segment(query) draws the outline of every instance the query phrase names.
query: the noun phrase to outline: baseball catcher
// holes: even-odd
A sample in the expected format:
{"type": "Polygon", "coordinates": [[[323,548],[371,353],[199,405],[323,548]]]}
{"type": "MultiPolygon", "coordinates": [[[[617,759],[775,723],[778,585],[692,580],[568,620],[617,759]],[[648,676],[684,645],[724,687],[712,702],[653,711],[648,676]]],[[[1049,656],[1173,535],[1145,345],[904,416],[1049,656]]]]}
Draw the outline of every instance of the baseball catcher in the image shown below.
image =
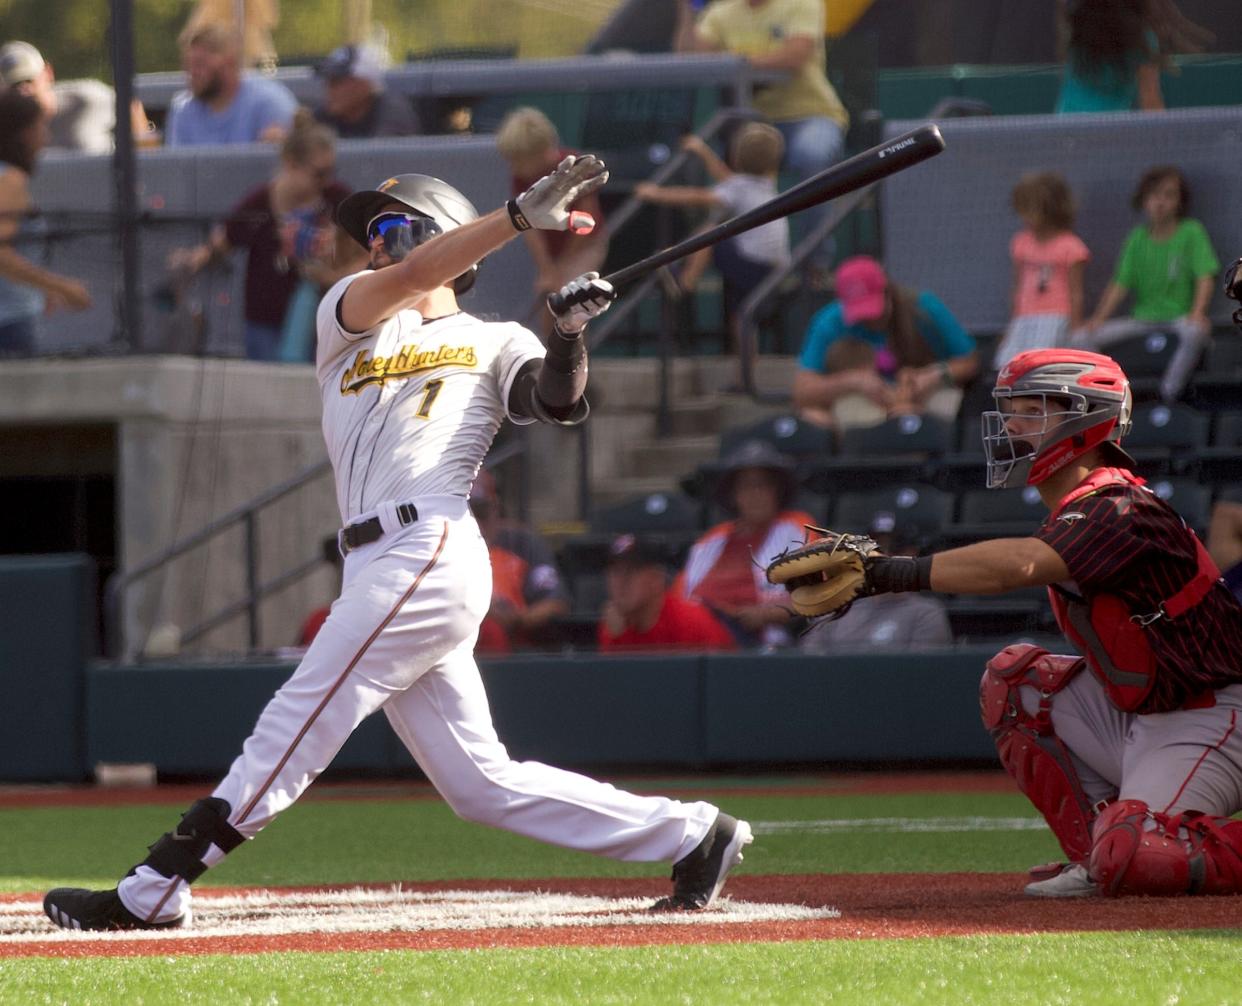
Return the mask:
{"type": "MultiPolygon", "coordinates": [[[[1035,485],[1050,515],[1031,537],[990,540],[917,558],[883,556],[865,536],[813,529],[820,536],[776,558],[766,567],[769,580],[787,587],[793,608],[809,617],[839,617],[858,596],[923,589],[958,594],[993,594],[1035,585],[1047,587],[1057,625],[1082,656],[1060,656],[1028,643],[1008,646],[987,663],[980,687],[981,714],[1006,769],[1050,825],[1069,861],[1035,869],[1025,892],[1033,896],[1236,894],[1242,891],[1242,822],[1230,819],[1242,806],[1242,612],[1204,547],[1178,514],[1145,486],[1120,442],[1131,427],[1131,392],[1125,373],[1107,356],[1071,349],[1043,349],[1018,354],[999,373],[993,392],[996,408],[982,416],[989,489],[1035,485]]],[[[1227,290],[1241,297],[1236,264],[1227,290]]]]}

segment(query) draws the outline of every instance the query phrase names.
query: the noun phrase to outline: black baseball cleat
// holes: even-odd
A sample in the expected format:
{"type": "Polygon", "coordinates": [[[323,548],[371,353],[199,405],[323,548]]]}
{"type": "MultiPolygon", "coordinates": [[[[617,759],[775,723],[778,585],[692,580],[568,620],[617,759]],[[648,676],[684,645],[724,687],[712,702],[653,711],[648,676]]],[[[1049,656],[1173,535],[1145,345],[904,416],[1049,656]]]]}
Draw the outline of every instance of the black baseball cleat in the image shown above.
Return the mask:
{"type": "Polygon", "coordinates": [[[179,928],[189,923],[186,914],[165,922],[148,922],[131,913],[120,900],[116,890],[94,891],[82,888],[59,888],[48,892],[43,901],[44,911],[52,922],[64,929],[92,931],[144,930],[179,928]]]}
{"type": "Polygon", "coordinates": [[[707,834],[696,848],[673,866],[672,875],[674,890],[672,895],[660,899],[651,906],[651,910],[660,912],[681,911],[701,911],[711,906],[717,898],[731,869],[743,860],[742,848],[754,840],[749,824],[720,812],[707,834]]]}

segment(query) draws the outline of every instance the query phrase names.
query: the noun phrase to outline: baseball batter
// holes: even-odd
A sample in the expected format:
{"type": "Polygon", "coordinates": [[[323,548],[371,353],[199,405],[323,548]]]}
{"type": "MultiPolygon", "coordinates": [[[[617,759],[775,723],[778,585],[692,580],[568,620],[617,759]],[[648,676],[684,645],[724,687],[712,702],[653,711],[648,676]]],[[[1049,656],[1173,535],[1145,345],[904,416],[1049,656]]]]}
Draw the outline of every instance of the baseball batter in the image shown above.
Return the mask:
{"type": "Polygon", "coordinates": [[[614,291],[592,272],[566,285],[549,348],[516,323],[486,323],[458,309],[457,296],[472,285],[478,262],[526,228],[587,230],[592,222],[569,206],[607,181],[604,165],[592,156],[570,158],[507,205],[481,218],[458,190],[427,175],[402,175],[346,199],[338,210],[338,224],[370,253],[370,268],[341,280],[325,295],[318,312],[317,374],[323,399],[323,428],[336,479],[345,561],[342,592],[298,669],[267,705],[228,774],[208,798],[196,802],[112,891],[59,888],[45,896],[45,911],[58,926],[84,929],[144,929],[187,925],[191,917],[190,884],[300,797],[366,716],[380,708],[425,773],[459,816],[555,844],[624,860],[673,862],[674,891],[653,908],[692,911],[710,906],[752,835],[748,826],[704,803],[635,796],[591,779],[533,762],[514,762],[497,737],[472,650],[492,593],[487,549],[467,504],[470,487],[502,421],[575,424],[587,417],[584,325],[609,307],[614,291]]]}
{"type": "Polygon", "coordinates": [[[1031,896],[1234,894],[1242,892],[1242,821],[1230,820],[1242,805],[1242,610],[1192,530],[1133,473],[1134,462],[1119,444],[1130,428],[1131,392],[1123,371],[1107,356],[1075,350],[1047,349],[1018,354],[999,373],[994,391],[997,409],[983,414],[990,488],[1035,485],[1051,514],[1032,537],[988,541],[915,559],[867,553],[853,559],[857,588],[842,591],[844,553],[857,544],[840,540],[795,550],[769,566],[769,578],[787,585],[799,610],[822,594],[826,614],[857,596],[912,589],[984,595],[1046,584],[1059,626],[1083,656],[1057,656],[1030,644],[1008,646],[989,662],[981,683],[981,711],[1003,763],[1052,828],[1070,862],[1037,869],[1025,891],[1031,896]]]}

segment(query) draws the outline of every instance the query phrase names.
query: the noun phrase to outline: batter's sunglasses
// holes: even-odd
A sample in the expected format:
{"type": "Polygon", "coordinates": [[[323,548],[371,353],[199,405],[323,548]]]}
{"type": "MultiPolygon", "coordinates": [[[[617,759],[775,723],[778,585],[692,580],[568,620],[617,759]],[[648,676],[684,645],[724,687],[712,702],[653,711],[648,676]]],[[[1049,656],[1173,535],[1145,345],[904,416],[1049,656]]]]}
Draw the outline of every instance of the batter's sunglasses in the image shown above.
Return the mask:
{"type": "Polygon", "coordinates": [[[367,235],[368,243],[379,237],[388,241],[408,231],[413,247],[443,232],[438,224],[430,217],[396,212],[386,212],[376,216],[367,224],[367,235]]]}

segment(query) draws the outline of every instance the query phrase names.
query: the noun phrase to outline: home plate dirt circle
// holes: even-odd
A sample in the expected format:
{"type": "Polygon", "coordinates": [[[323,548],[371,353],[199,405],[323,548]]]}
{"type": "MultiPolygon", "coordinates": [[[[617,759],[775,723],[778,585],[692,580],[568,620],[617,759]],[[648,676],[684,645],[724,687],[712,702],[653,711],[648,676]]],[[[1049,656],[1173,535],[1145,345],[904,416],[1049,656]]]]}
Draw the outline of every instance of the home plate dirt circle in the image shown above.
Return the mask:
{"type": "MultiPolygon", "coordinates": [[[[208,890],[195,897],[193,926],[180,929],[126,932],[124,939],[169,941],[220,938],[256,938],[308,934],[381,933],[492,929],[691,925],[707,920],[719,924],[787,923],[839,918],[836,908],[740,901],[724,897],[707,913],[651,913],[649,897],[613,897],[578,894],[492,890],[411,890],[395,887],[385,890],[354,888],[296,892],[259,890],[243,893],[214,894],[208,890]]],[[[0,904],[0,942],[7,950],[24,943],[114,941],[118,934],[52,930],[39,901],[22,899],[0,904]]]]}

